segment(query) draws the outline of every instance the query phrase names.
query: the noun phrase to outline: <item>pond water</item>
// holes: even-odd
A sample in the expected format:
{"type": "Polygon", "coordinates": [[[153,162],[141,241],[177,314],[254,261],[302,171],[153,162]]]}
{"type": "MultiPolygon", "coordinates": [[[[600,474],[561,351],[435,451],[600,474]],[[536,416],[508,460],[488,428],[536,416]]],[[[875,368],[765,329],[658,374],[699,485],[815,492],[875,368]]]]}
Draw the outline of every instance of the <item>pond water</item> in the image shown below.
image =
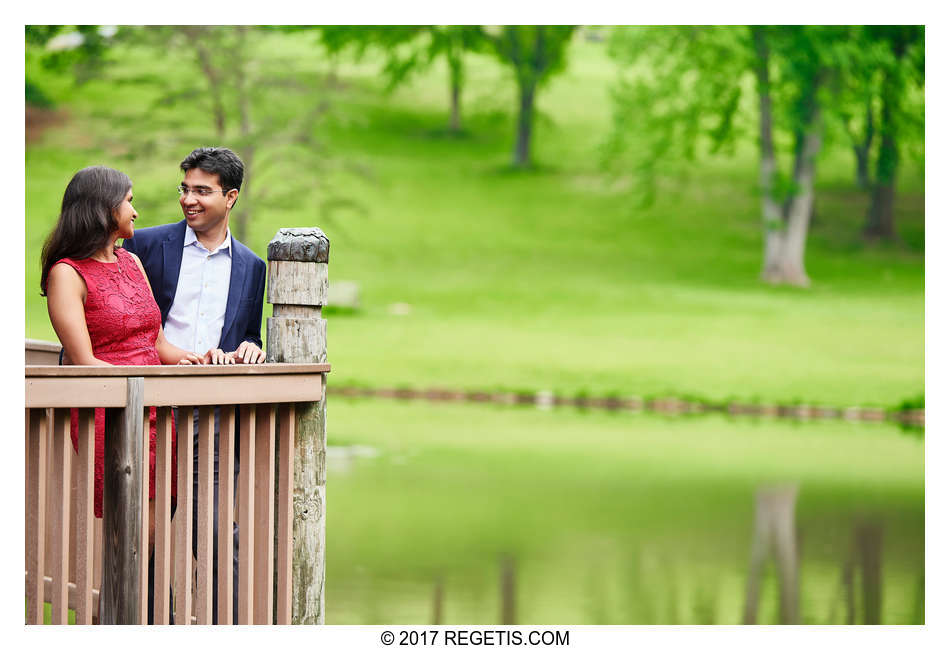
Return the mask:
{"type": "MultiPolygon", "coordinates": [[[[834,421],[802,423],[707,416],[670,418],[655,415],[456,404],[406,403],[335,398],[328,406],[328,496],[326,622],[332,624],[497,624],[509,620],[521,624],[693,624],[742,622],[756,519],[756,494],[768,486],[791,486],[796,492],[794,510],[799,622],[821,624],[879,620],[887,624],[923,623],[924,564],[924,435],[910,434],[890,425],[834,421]]],[[[756,621],[779,622],[779,585],[772,556],[763,572],[756,621]]]]}

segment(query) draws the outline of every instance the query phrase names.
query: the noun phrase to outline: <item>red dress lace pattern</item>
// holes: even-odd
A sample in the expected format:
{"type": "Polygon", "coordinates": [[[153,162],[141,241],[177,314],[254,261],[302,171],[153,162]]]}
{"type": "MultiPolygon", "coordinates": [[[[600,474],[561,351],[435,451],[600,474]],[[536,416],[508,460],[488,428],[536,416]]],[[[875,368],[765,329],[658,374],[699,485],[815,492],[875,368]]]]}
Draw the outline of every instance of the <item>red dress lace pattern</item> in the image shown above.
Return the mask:
{"type": "MultiPolygon", "coordinates": [[[[59,261],[73,267],[84,280],[86,287],[85,315],[94,357],[115,365],[161,365],[155,344],[161,324],[161,314],[141,271],[130,253],[120,248],[116,248],[117,263],[109,263],[88,259],[78,260],[67,258],[59,261]]],[[[104,459],[104,410],[96,408],[95,415],[94,513],[97,518],[102,518],[102,502],[104,459]]],[[[156,421],[155,407],[149,409],[150,432],[149,459],[149,498],[155,497],[156,421]]],[[[71,415],[71,433],[74,449],[78,450],[78,413],[74,408],[71,415]]],[[[173,467],[177,467],[176,436],[173,423],[172,458],[173,467]]],[[[177,496],[176,472],[172,471],[172,495],[177,496]]]]}

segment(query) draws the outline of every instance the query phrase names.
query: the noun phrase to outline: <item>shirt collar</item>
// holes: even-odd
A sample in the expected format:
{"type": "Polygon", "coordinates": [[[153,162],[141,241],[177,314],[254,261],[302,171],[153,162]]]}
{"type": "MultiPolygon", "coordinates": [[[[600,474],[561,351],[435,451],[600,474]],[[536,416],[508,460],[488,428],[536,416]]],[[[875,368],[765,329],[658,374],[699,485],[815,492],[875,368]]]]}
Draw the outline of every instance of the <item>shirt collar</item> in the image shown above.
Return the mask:
{"type": "MultiPolygon", "coordinates": [[[[198,242],[196,235],[192,228],[186,224],[185,234],[183,247],[187,247],[191,245],[204,249],[204,246],[198,242]]],[[[215,252],[226,252],[230,257],[231,251],[231,238],[230,229],[228,228],[226,232],[226,238],[218,247],[215,252]]]]}

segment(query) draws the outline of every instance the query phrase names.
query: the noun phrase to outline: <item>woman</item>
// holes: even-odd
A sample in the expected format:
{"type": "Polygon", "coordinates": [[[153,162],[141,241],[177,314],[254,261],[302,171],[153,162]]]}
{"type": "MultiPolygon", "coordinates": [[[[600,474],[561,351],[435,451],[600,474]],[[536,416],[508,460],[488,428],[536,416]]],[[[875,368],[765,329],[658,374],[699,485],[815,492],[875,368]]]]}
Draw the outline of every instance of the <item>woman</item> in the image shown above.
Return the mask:
{"type": "MultiPolygon", "coordinates": [[[[132,205],[132,182],[126,174],[107,167],[93,166],[76,172],[65,190],[59,220],[42,249],[41,293],[47,297],[50,320],[70,362],[79,365],[143,365],[208,363],[212,350],[202,357],[172,345],[165,339],[161,326],[161,316],[143,268],[136,256],[116,246],[117,239],[133,237],[137,214],[132,205]]],[[[104,409],[95,409],[95,448],[94,512],[97,519],[102,517],[104,429],[104,409]]],[[[149,496],[155,500],[155,407],[150,409],[150,449],[149,496]]],[[[78,417],[73,410],[71,432],[74,448],[78,450],[78,417]]],[[[172,495],[176,494],[175,475],[173,471],[172,495]]],[[[172,450],[176,449],[174,428],[172,450]]]]}

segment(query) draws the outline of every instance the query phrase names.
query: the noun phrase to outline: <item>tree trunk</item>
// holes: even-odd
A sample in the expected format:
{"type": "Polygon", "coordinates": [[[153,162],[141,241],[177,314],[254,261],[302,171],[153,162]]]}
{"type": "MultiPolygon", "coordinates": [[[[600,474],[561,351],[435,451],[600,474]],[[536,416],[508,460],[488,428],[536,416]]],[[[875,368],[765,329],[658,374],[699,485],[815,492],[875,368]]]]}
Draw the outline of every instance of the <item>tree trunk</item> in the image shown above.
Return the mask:
{"type": "Polygon", "coordinates": [[[244,166],[244,175],[239,200],[243,204],[235,216],[235,237],[240,241],[246,241],[248,226],[251,219],[251,183],[255,149],[251,135],[251,107],[246,85],[246,73],[245,58],[247,26],[237,27],[239,38],[238,45],[234,53],[235,76],[238,95],[238,107],[240,116],[241,144],[241,155],[244,166]]]}
{"type": "Polygon", "coordinates": [[[743,614],[743,624],[756,624],[759,600],[765,565],[770,553],[774,554],[779,585],[780,624],[797,624],[799,600],[799,566],[795,527],[795,504],[797,496],[797,485],[762,488],[757,491],[755,523],[750,562],[746,588],[746,599],[743,614]]]}
{"type": "Polygon", "coordinates": [[[871,198],[864,235],[868,240],[883,239],[892,240],[896,238],[893,209],[895,194],[894,180],[886,183],[875,182],[872,189],[871,198]]]}
{"type": "Polygon", "coordinates": [[[462,82],[462,64],[461,57],[450,53],[448,60],[450,73],[450,103],[451,109],[449,126],[449,130],[454,133],[458,133],[461,127],[460,122],[460,98],[462,82]]]}
{"type": "Polygon", "coordinates": [[[751,27],[757,57],[755,67],[759,99],[760,121],[760,180],[764,234],[764,257],[761,279],[772,284],[788,284],[807,287],[810,282],[804,267],[804,253],[808,229],[814,205],[815,160],[821,145],[820,131],[821,113],[815,97],[820,80],[817,74],[808,90],[809,95],[804,98],[808,112],[807,122],[797,138],[794,174],[795,192],[784,211],[774,195],[776,167],[772,130],[772,115],[769,72],[769,49],[764,27],[751,27]]]}
{"type": "Polygon", "coordinates": [[[862,145],[855,145],[852,146],[855,154],[856,169],[855,167],[856,183],[859,189],[866,191],[870,189],[869,164],[870,153],[868,148],[862,145]]]}
{"type": "MultiPolygon", "coordinates": [[[[803,166],[805,159],[805,149],[807,142],[805,129],[801,129],[795,133],[795,150],[793,169],[793,178],[797,179],[802,172],[803,166]]],[[[793,190],[785,199],[782,205],[782,218],[784,223],[788,223],[790,211],[796,194],[793,190]]],[[[809,219],[813,224],[815,217],[815,203],[813,198],[809,219]]]]}
{"type": "Polygon", "coordinates": [[[871,199],[864,231],[865,239],[895,239],[893,206],[899,154],[896,143],[895,130],[896,126],[893,114],[894,88],[891,74],[887,73],[883,82],[881,118],[881,135],[874,180],[871,190],[871,199]]]}
{"type": "Polygon", "coordinates": [[[534,112],[535,79],[526,80],[519,79],[519,109],[516,144],[513,163],[515,167],[524,168],[531,165],[530,149],[534,112]]]}
{"type": "Polygon", "coordinates": [[[861,569],[862,585],[863,625],[881,625],[882,597],[882,579],[881,564],[883,540],[883,528],[878,522],[865,522],[856,527],[856,543],[858,562],[861,569]]]}
{"type": "Polygon", "coordinates": [[[236,212],[232,221],[233,231],[235,238],[242,242],[246,241],[248,227],[251,217],[251,196],[250,191],[252,174],[251,174],[254,157],[255,149],[253,145],[248,145],[241,149],[241,157],[244,164],[244,176],[238,200],[241,204],[240,208],[236,212]]]}
{"type": "Polygon", "coordinates": [[[775,157],[772,130],[772,114],[769,71],[769,49],[763,27],[751,27],[757,56],[755,69],[759,99],[760,125],[759,141],[760,149],[760,183],[764,246],[761,278],[768,281],[778,273],[780,255],[782,247],[783,229],[782,209],[775,197],[775,180],[777,167],[775,157]]]}
{"type": "Polygon", "coordinates": [[[194,45],[200,67],[209,85],[216,133],[219,140],[224,140],[226,125],[226,114],[221,89],[220,71],[216,68],[212,59],[212,54],[205,45],[205,36],[203,32],[207,27],[188,26],[180,28],[186,39],[194,45]]]}
{"type": "Polygon", "coordinates": [[[868,191],[871,187],[870,178],[870,152],[875,132],[874,127],[872,101],[869,96],[866,109],[864,138],[860,143],[856,142],[853,145],[856,161],[856,178],[857,186],[862,190],[868,191]]]}
{"type": "Polygon", "coordinates": [[[790,204],[779,266],[778,282],[800,286],[807,286],[811,283],[804,269],[804,256],[808,230],[814,202],[814,185],[816,158],[821,146],[820,125],[820,109],[815,104],[805,138],[801,164],[795,175],[796,193],[790,204]]]}

